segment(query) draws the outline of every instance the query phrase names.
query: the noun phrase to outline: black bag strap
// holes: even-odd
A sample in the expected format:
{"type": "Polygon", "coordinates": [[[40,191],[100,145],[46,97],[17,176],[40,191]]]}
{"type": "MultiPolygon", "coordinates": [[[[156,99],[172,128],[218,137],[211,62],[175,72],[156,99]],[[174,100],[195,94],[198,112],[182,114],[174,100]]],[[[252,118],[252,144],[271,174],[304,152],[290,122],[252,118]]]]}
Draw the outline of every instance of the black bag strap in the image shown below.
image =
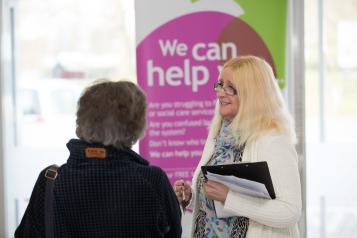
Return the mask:
{"type": "Polygon", "coordinates": [[[45,198],[45,209],[44,213],[45,217],[45,237],[48,238],[53,238],[54,236],[54,231],[53,226],[54,228],[53,209],[53,191],[55,179],[57,178],[58,174],[58,166],[54,164],[54,165],[49,166],[45,172],[46,181],[45,198]]]}

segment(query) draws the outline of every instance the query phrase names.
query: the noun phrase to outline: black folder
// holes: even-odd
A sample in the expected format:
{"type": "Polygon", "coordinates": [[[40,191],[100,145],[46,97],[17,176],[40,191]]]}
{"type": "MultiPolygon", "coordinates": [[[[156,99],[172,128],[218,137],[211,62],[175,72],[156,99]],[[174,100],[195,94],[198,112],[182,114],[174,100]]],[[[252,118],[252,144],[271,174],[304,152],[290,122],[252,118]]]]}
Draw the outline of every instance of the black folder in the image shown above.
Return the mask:
{"type": "Polygon", "coordinates": [[[270,198],[275,199],[276,197],[269,170],[268,165],[266,161],[259,162],[251,162],[241,163],[229,164],[219,165],[205,166],[201,166],[201,170],[206,178],[207,172],[222,175],[231,175],[235,176],[239,178],[245,179],[257,182],[264,184],[270,196],[270,198]]]}

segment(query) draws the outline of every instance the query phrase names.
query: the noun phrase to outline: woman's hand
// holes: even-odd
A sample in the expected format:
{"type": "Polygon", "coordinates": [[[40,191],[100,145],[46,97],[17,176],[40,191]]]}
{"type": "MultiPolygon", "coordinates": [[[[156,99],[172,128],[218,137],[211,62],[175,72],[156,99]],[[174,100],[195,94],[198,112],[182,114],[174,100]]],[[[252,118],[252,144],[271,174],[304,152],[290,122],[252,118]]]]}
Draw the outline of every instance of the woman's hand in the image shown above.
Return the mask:
{"type": "Polygon", "coordinates": [[[192,196],[192,192],[191,187],[189,183],[184,181],[185,180],[179,180],[174,183],[173,188],[175,192],[177,198],[179,202],[182,206],[184,208],[188,205],[190,201],[192,196]]]}
{"type": "Polygon", "coordinates": [[[229,192],[229,188],[223,184],[214,181],[206,180],[208,181],[203,184],[203,189],[205,194],[207,198],[218,201],[222,202],[224,205],[228,192],[229,192]]]}

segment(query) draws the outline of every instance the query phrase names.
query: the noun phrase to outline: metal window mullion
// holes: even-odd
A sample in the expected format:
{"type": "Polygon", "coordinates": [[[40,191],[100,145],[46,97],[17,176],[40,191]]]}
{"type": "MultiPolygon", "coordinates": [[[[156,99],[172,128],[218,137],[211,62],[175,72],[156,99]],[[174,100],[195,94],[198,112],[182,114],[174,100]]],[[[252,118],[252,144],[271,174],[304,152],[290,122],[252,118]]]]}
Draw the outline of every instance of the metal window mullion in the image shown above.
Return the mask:
{"type": "Polygon", "coordinates": [[[320,115],[319,117],[320,133],[320,140],[321,142],[325,142],[326,138],[325,131],[326,127],[325,122],[325,57],[324,52],[325,54],[325,46],[324,41],[325,43],[324,26],[324,0],[318,0],[318,41],[319,45],[318,49],[319,61],[319,108],[320,115]]]}
{"type": "MultiPolygon", "coordinates": [[[[1,96],[0,99],[0,236],[5,236],[6,234],[5,205],[5,173],[4,158],[3,127],[4,123],[3,108],[3,97],[1,96]]],[[[3,95],[3,47],[2,43],[3,35],[3,2],[4,1],[0,0],[0,95],[2,95],[3,95]]]]}
{"type": "Polygon", "coordinates": [[[304,0],[294,1],[296,0],[289,0],[289,28],[288,32],[289,46],[289,58],[289,81],[290,85],[288,85],[289,91],[289,105],[294,117],[296,130],[298,141],[296,148],[299,158],[299,168],[301,179],[302,212],[299,223],[299,227],[301,238],[307,238],[306,205],[306,157],[305,146],[306,142],[305,133],[305,73],[304,38],[304,0]]]}
{"type": "Polygon", "coordinates": [[[13,6],[11,7],[10,8],[10,33],[11,55],[11,80],[12,100],[13,116],[14,120],[12,121],[13,135],[14,141],[13,139],[14,146],[18,146],[18,129],[17,122],[18,124],[17,111],[17,97],[16,84],[17,86],[16,79],[16,50],[15,29],[15,7],[13,6]]]}

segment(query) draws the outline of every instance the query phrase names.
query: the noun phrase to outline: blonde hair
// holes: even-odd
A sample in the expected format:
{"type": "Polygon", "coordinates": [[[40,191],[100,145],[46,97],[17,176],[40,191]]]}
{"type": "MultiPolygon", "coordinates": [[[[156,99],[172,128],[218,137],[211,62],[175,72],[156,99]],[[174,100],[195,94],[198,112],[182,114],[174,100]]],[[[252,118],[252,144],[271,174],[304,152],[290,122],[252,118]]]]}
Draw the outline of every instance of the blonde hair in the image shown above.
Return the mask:
{"type": "Polygon", "coordinates": [[[77,124],[76,133],[79,138],[90,143],[100,143],[104,145],[111,145],[117,148],[131,147],[143,134],[146,123],[146,111],[147,105],[145,95],[141,89],[133,83],[128,81],[120,81],[116,82],[105,80],[99,80],[85,90],[78,102],[77,118],[76,123],[77,124]]]}
{"type": "MultiPolygon", "coordinates": [[[[239,105],[239,109],[237,114],[233,119],[231,123],[231,129],[233,134],[237,134],[237,146],[241,146],[269,132],[275,132],[279,134],[285,133],[289,135],[292,143],[296,143],[296,138],[293,119],[289,113],[284,102],[279,88],[271,67],[267,62],[260,58],[253,56],[242,56],[231,59],[224,64],[223,69],[229,69],[233,74],[233,85],[238,89],[239,105]]],[[[219,113],[219,105],[217,102],[215,116],[212,125],[212,129],[214,133],[218,133],[222,119],[219,113]]]]}

